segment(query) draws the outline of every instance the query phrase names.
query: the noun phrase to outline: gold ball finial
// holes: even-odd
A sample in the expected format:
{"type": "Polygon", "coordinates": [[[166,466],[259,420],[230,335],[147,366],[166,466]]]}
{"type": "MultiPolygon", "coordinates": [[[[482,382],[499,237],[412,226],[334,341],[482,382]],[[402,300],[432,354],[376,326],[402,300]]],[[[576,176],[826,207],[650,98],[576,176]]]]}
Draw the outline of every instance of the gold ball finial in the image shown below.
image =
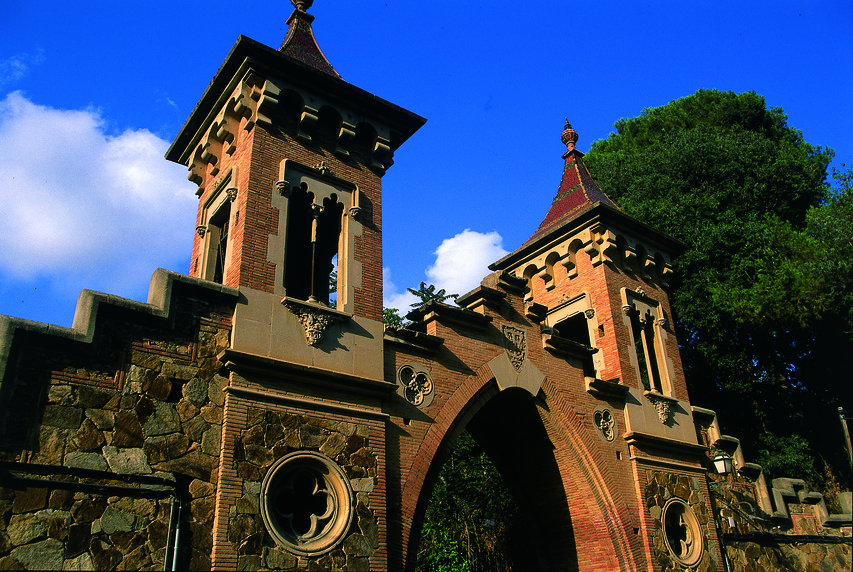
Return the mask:
{"type": "Polygon", "coordinates": [[[570,151],[574,149],[579,137],[577,132],[573,129],[567,118],[566,119],[564,129],[561,135],[561,142],[566,145],[568,150],[570,151]]]}

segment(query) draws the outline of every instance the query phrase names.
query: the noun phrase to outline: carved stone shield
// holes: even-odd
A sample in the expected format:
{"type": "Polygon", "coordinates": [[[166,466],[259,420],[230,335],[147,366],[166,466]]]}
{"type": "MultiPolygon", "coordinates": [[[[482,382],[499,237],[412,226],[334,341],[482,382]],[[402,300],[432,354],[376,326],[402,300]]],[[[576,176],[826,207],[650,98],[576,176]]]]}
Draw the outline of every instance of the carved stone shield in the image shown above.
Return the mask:
{"type": "Polygon", "coordinates": [[[526,335],[525,331],[516,327],[506,324],[502,326],[503,339],[502,337],[503,346],[511,363],[517,372],[520,371],[525,359],[526,353],[526,335]]]}

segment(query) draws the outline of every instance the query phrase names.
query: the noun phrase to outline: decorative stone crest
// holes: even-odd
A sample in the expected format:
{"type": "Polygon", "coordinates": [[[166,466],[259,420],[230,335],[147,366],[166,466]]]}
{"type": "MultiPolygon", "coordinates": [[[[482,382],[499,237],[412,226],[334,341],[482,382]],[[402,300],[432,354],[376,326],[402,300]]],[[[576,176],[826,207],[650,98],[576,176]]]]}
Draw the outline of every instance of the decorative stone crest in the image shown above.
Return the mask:
{"type": "Polygon", "coordinates": [[[288,301],[283,301],[283,304],[296,316],[305,330],[306,340],[311,346],[317,346],[321,342],[328,327],[339,320],[339,317],[320,308],[312,308],[306,305],[293,303],[288,301]]]}
{"type": "Polygon", "coordinates": [[[503,338],[502,339],[503,346],[511,363],[517,372],[522,368],[526,355],[526,334],[524,330],[504,323],[502,327],[503,338]]]}
{"type": "Polygon", "coordinates": [[[324,161],[321,161],[321,162],[313,166],[314,169],[318,170],[321,174],[325,175],[331,173],[331,171],[324,161]]]}
{"type": "Polygon", "coordinates": [[[203,238],[205,236],[207,229],[206,225],[200,225],[196,227],[196,231],[199,236],[203,238]]]}
{"type": "Polygon", "coordinates": [[[652,403],[656,410],[661,423],[663,424],[667,424],[671,416],[673,405],[678,401],[670,397],[665,396],[655,392],[647,391],[645,394],[646,398],[652,403]]]}
{"type": "Polygon", "coordinates": [[[428,372],[420,366],[416,364],[406,364],[400,368],[397,375],[397,379],[402,389],[401,393],[407,401],[418,407],[426,406],[431,403],[434,392],[434,384],[428,372]]]}
{"type": "Polygon", "coordinates": [[[584,314],[587,319],[592,319],[595,315],[595,309],[591,309],[584,310],[584,314]]]}
{"type": "Polygon", "coordinates": [[[593,422],[603,438],[607,441],[611,442],[615,439],[616,431],[616,423],[609,409],[601,409],[595,411],[593,415],[593,422]]]}

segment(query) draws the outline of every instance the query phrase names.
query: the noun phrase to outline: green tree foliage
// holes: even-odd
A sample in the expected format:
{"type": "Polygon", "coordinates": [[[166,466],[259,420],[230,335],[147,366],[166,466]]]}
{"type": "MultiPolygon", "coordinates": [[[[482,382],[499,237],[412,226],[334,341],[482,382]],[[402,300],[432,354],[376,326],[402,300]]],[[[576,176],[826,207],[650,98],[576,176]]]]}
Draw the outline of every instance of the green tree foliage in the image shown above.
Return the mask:
{"type": "Polygon", "coordinates": [[[426,511],[419,548],[417,570],[421,572],[505,572],[513,569],[510,540],[517,512],[514,502],[497,470],[482,450],[467,432],[463,432],[455,443],[453,451],[442,468],[426,511]]]}
{"type": "Polygon", "coordinates": [[[407,288],[410,293],[418,297],[420,301],[411,304],[411,308],[419,308],[432,301],[442,303],[449,299],[454,299],[459,296],[456,294],[446,294],[445,289],[436,290],[436,286],[432,284],[428,285],[422,281],[418,290],[407,288]]]}
{"type": "Polygon", "coordinates": [[[383,308],[383,323],[386,325],[395,327],[400,328],[405,326],[404,318],[399,315],[399,310],[396,308],[383,308]]]}
{"type": "Polygon", "coordinates": [[[782,108],[769,108],[758,94],[702,90],[665,106],[644,110],[639,117],[616,121],[614,134],[593,143],[585,161],[596,180],[625,213],[686,243],[686,252],[676,259],[671,299],[692,402],[716,410],[727,433],[739,436],[749,455],[760,455],[769,470],[790,470],[790,476],[805,476],[814,469],[806,463],[777,460],[791,438],[833,461],[839,458],[840,443],[831,427],[841,398],[848,396],[846,356],[853,344],[851,321],[851,211],[850,172],[838,174],[835,188],[828,184],[827,169],[834,152],[805,142],[800,131],[789,126],[782,108]]]}

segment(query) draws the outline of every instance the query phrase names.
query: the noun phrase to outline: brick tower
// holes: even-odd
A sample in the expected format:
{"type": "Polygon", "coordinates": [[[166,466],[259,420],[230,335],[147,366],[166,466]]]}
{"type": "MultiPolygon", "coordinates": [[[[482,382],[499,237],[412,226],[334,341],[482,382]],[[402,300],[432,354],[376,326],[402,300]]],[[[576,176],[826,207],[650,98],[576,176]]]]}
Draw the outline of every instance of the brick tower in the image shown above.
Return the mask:
{"type": "Polygon", "coordinates": [[[198,185],[199,204],[190,275],[240,290],[233,316],[230,346],[219,356],[231,375],[226,393],[213,537],[212,568],[232,569],[254,559],[268,567],[314,564],[354,570],[386,567],[384,420],[381,401],[396,387],[384,380],[382,304],[381,177],[392,164],[393,154],[426,120],[345,82],[325,58],[313,36],[310,2],[295,2],[286,36],[278,51],[240,36],[166,155],[168,159],[187,165],[190,180],[198,185]]]}

